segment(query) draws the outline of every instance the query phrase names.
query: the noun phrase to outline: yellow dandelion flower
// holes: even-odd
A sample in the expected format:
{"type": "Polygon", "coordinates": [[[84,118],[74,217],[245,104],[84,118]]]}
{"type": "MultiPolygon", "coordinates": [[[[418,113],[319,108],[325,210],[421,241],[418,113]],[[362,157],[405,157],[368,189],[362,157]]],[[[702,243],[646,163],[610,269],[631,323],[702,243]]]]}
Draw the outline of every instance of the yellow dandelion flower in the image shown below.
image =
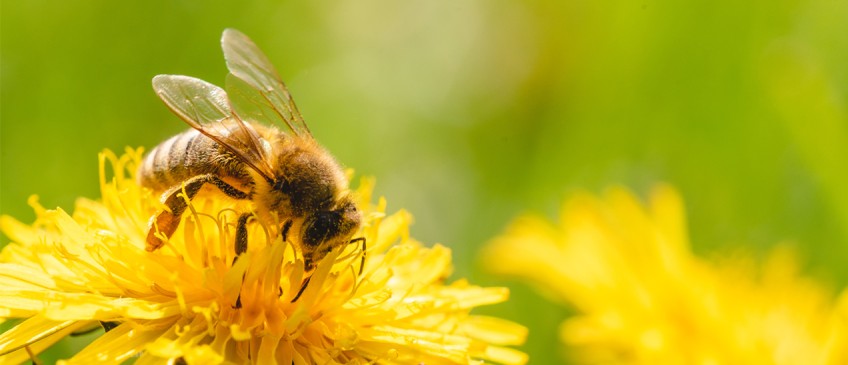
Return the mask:
{"type": "Polygon", "coordinates": [[[560,329],[561,338],[578,363],[677,364],[809,364],[840,363],[827,353],[845,344],[834,344],[830,326],[832,306],[829,292],[816,282],[800,277],[792,251],[779,247],[760,265],[745,254],[734,254],[724,260],[708,261],[695,257],[690,251],[682,201],[674,189],[661,185],[652,192],[649,205],[645,206],[624,188],[612,188],[602,199],[582,193],[564,203],[558,226],[538,216],[526,216],[515,221],[502,236],[493,241],[484,255],[488,267],[497,272],[524,278],[555,300],[571,303],[579,314],[563,323],[560,329]]]}
{"type": "Polygon", "coordinates": [[[848,364],[848,289],[843,289],[836,303],[836,309],[832,317],[832,326],[828,342],[826,355],[824,363],[829,364],[848,364]]]}
{"type": "Polygon", "coordinates": [[[294,302],[305,275],[303,262],[291,243],[268,235],[261,224],[249,224],[249,249],[234,262],[234,222],[238,216],[232,200],[211,193],[194,198],[182,222],[165,247],[153,252],[144,251],[147,220],[162,207],[157,198],[135,182],[135,172],[141,158],[141,150],[130,150],[120,158],[107,151],[100,156],[101,201],[80,199],[71,215],[62,210],[46,210],[32,200],[38,219],[30,226],[4,216],[0,224],[12,241],[0,255],[0,319],[19,319],[18,324],[0,336],[0,363],[26,361],[68,334],[95,328],[103,323],[113,327],[65,362],[69,364],[118,363],[134,358],[136,364],[163,363],[211,364],[222,363],[292,364],[383,363],[524,363],[527,355],[505,346],[522,344],[527,330],[503,319],[469,314],[474,307],[506,301],[508,289],[477,287],[463,280],[445,283],[451,269],[451,251],[443,246],[425,247],[408,236],[409,213],[402,211],[389,215],[384,214],[386,202],[370,205],[373,180],[364,179],[357,191],[365,218],[358,236],[368,239],[368,255],[360,275],[361,246],[353,245],[332,252],[316,265],[308,286],[294,302]],[[106,178],[109,167],[114,179],[106,178]]]}

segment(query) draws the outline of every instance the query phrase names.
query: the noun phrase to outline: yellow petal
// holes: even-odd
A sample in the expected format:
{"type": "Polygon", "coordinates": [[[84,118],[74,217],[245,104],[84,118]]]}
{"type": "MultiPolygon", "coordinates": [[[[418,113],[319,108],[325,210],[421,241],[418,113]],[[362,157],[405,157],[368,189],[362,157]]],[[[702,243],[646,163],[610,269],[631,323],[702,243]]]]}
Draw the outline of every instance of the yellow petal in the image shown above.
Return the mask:
{"type": "Polygon", "coordinates": [[[12,217],[3,214],[0,218],[0,230],[8,236],[11,241],[16,242],[38,242],[41,237],[36,230],[12,217]]]}
{"type": "Polygon", "coordinates": [[[468,334],[474,338],[488,343],[500,345],[519,345],[524,343],[528,332],[527,328],[510,321],[495,317],[475,315],[467,318],[461,325],[460,330],[468,334]]]}
{"type": "Polygon", "coordinates": [[[20,364],[32,360],[34,355],[36,359],[38,355],[53,345],[67,336],[84,327],[85,326],[83,321],[79,326],[75,325],[67,327],[35,342],[28,346],[11,352],[4,355],[0,355],[0,364],[20,364]]]}
{"type": "Polygon", "coordinates": [[[25,320],[11,329],[0,335],[0,356],[6,355],[12,352],[23,349],[26,346],[32,346],[37,343],[44,348],[47,348],[41,342],[52,343],[73,332],[80,328],[84,327],[90,322],[84,321],[55,321],[47,319],[40,315],[36,315],[25,320]]]}
{"type": "Polygon", "coordinates": [[[526,364],[528,361],[528,355],[522,352],[510,348],[495,346],[488,346],[485,351],[485,352],[479,356],[484,359],[503,364],[518,365],[526,364]]]}
{"type": "Polygon", "coordinates": [[[129,323],[123,323],[112,329],[99,337],[70,359],[64,363],[68,365],[81,364],[119,364],[128,359],[139,356],[141,352],[147,344],[151,342],[168,330],[168,327],[150,328],[146,328],[129,323]]]}

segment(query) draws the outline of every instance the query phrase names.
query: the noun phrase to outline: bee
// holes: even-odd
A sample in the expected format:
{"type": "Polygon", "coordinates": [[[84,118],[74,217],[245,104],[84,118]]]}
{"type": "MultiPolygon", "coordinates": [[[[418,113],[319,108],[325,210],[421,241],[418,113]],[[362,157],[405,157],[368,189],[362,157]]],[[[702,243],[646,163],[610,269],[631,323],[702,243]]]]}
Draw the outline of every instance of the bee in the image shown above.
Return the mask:
{"type": "Polygon", "coordinates": [[[314,139],[283,82],[269,60],[247,36],[233,29],[226,29],[221,41],[227,67],[226,90],[197,78],[179,75],[157,75],[152,82],[155,92],[174,113],[189,125],[190,129],[167,140],[150,151],[139,168],[138,179],[140,184],[162,195],[162,201],[167,208],[151,217],[146,240],[146,251],[155,251],[175,232],[189,201],[205,186],[211,186],[232,199],[252,201],[253,211],[241,213],[237,221],[234,247],[236,258],[247,250],[247,223],[255,216],[262,221],[272,223],[275,237],[281,233],[284,242],[293,237],[303,257],[305,272],[310,272],[320,260],[337,247],[358,242],[363,243],[362,262],[364,266],[365,238],[350,239],[360,226],[362,218],[348,189],[348,181],[339,163],[314,139]]]}

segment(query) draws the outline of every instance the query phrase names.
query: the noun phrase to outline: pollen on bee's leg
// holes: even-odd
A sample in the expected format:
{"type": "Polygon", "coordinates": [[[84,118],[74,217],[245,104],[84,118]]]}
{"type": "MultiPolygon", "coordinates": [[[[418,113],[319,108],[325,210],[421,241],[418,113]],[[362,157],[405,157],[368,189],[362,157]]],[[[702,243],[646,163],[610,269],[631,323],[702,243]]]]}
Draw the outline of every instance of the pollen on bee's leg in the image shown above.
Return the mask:
{"type": "Polygon", "coordinates": [[[158,238],[154,229],[150,229],[148,233],[146,240],[146,245],[145,250],[148,252],[152,252],[162,247],[164,244],[161,239],[158,238]]]}
{"type": "Polygon", "coordinates": [[[156,222],[158,214],[150,218],[147,228],[147,234],[145,242],[146,244],[145,250],[149,252],[155,251],[156,249],[160,248],[163,244],[162,240],[155,235],[160,231],[156,222]]]}
{"type": "Polygon", "coordinates": [[[165,245],[164,234],[155,225],[151,225],[148,231],[145,248],[146,252],[153,252],[161,248],[165,245]]]}
{"type": "Polygon", "coordinates": [[[152,252],[160,248],[164,245],[164,240],[158,236],[170,237],[176,230],[179,223],[180,217],[175,215],[167,210],[163,210],[151,219],[146,240],[146,251],[152,252]]]}

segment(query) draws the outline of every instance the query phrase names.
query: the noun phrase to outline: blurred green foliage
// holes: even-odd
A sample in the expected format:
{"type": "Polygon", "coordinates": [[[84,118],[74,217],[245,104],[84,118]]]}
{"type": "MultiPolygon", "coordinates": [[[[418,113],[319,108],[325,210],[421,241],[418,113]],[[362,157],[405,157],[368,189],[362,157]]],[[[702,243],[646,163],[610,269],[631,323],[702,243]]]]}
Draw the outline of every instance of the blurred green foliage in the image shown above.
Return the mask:
{"type": "MultiPolygon", "coordinates": [[[[377,176],[378,192],[386,196],[392,209],[407,208],[417,217],[412,234],[426,243],[443,242],[454,249],[457,276],[488,285],[511,285],[512,300],[485,312],[517,320],[532,329],[526,349],[535,365],[561,362],[556,330],[567,311],[545,301],[523,285],[487,275],[474,258],[479,248],[521,211],[540,211],[553,217],[561,200],[576,188],[597,191],[611,184],[625,184],[643,192],[655,182],[666,181],[678,187],[686,199],[694,250],[701,254],[742,248],[757,253],[781,241],[795,242],[809,274],[838,288],[848,280],[848,167],[848,2],[821,0],[688,1],[473,0],[245,1],[48,2],[2,1],[0,149],[0,211],[28,222],[34,218],[26,198],[37,193],[43,206],[71,209],[76,196],[98,197],[96,153],[105,148],[150,147],[185,128],[153,95],[149,79],[160,73],[187,74],[221,84],[226,71],[217,40],[225,27],[236,27],[253,38],[278,67],[317,138],[357,173],[377,176]]],[[[74,352],[76,344],[66,341],[46,359],[74,352]]]]}

